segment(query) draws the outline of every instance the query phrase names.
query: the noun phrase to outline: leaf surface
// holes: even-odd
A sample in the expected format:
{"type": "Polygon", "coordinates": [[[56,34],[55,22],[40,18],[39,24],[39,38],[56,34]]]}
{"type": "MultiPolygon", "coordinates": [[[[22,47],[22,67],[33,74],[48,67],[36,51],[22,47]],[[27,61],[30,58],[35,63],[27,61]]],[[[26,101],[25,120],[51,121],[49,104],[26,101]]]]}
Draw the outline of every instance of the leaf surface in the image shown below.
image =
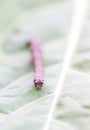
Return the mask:
{"type": "MultiPolygon", "coordinates": [[[[15,0],[14,3],[9,0],[8,1],[10,5],[5,6],[8,8],[12,6],[13,14],[13,16],[9,9],[6,15],[10,14],[10,18],[7,23],[7,17],[2,19],[2,24],[0,23],[1,28],[0,61],[0,130],[40,130],[44,129],[47,118],[53,98],[54,92],[57,84],[58,78],[62,68],[62,63],[67,46],[67,41],[66,37],[69,32],[71,22],[72,14],[72,1],[68,0],[69,1],[63,0],[65,1],[57,0],[56,2],[51,0],[42,2],[33,0],[28,1],[24,0],[23,1],[19,0],[15,0]],[[44,70],[44,78],[45,82],[42,90],[38,90],[34,89],[33,82],[33,69],[31,61],[31,54],[29,48],[27,44],[28,40],[34,35],[39,37],[41,40],[41,46],[43,62],[44,70]],[[5,27],[13,22],[12,25],[5,30],[5,27]],[[17,19],[16,21],[16,17],[21,14],[17,19]]],[[[84,72],[89,71],[89,67],[85,67],[84,64],[87,66],[86,60],[90,58],[88,56],[89,52],[87,50],[89,46],[87,42],[87,47],[84,43],[79,46],[76,56],[73,63],[74,67],[70,69],[67,77],[65,82],[63,91],[58,100],[57,106],[55,111],[54,116],[50,125],[50,130],[90,130],[90,100],[89,102],[90,96],[90,76],[81,72],[75,68],[83,70],[83,66],[86,68],[84,72]]]]}

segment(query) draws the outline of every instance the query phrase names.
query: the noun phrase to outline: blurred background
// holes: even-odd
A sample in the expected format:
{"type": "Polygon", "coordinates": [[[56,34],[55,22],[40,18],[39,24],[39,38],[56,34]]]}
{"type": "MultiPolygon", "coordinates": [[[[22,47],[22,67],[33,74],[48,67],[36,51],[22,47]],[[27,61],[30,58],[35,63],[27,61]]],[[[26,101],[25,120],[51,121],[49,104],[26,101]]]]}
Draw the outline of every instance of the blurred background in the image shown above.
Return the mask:
{"type": "MultiPolygon", "coordinates": [[[[1,16],[0,25],[0,32],[7,28],[7,26],[8,26],[15,20],[17,16],[21,14],[22,12],[27,11],[40,7],[48,5],[59,2],[62,3],[66,1],[66,0],[54,0],[56,1],[52,0],[42,0],[44,1],[37,0],[39,1],[33,0],[0,0],[0,18],[1,16]]],[[[67,0],[67,3],[69,1],[71,0],[67,0]]]]}

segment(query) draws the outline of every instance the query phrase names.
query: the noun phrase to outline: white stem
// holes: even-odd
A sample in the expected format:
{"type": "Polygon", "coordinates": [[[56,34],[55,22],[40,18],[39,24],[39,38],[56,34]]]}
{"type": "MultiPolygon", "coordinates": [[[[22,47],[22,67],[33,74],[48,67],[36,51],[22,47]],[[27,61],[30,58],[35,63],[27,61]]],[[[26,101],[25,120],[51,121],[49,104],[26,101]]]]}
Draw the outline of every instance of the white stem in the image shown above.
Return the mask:
{"type": "Polygon", "coordinates": [[[67,51],[64,59],[63,66],[61,73],[59,77],[58,86],[57,84],[56,90],[54,96],[53,102],[49,113],[48,118],[46,122],[46,124],[44,130],[48,130],[49,128],[50,122],[53,116],[53,113],[59,96],[60,96],[63,86],[68,70],[70,67],[72,58],[76,48],[79,38],[83,25],[86,13],[87,6],[88,0],[74,0],[75,4],[75,10],[72,24],[70,33],[68,37],[68,42],[67,51]]]}

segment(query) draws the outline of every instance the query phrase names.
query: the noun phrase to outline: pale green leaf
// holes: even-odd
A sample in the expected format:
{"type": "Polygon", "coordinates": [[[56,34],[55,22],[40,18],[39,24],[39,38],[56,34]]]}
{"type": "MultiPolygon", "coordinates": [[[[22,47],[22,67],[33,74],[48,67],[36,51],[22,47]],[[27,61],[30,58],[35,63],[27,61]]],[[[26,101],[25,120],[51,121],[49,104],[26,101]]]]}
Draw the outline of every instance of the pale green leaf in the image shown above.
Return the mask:
{"type": "MultiPolygon", "coordinates": [[[[28,0],[17,0],[13,1],[9,0],[0,1],[2,6],[2,11],[0,14],[1,19],[0,24],[1,39],[0,40],[0,130],[43,130],[44,128],[53,99],[54,92],[56,88],[59,74],[60,74],[62,67],[62,63],[67,46],[67,36],[71,23],[73,7],[73,1],[69,0],[44,1],[28,0]],[[31,61],[31,54],[30,49],[27,43],[30,38],[35,35],[39,37],[41,41],[42,56],[43,60],[44,74],[44,78],[45,82],[43,87],[40,91],[35,89],[33,83],[33,67],[31,61]],[[3,17],[2,12],[6,13],[6,17],[3,17]],[[8,11],[4,12],[5,8],[8,11]]],[[[90,96],[90,76],[78,71],[81,70],[88,73],[89,69],[89,53],[90,47],[88,42],[83,42],[83,45],[79,44],[78,50],[73,62],[74,68],[69,70],[64,86],[64,88],[58,100],[56,108],[54,112],[54,115],[50,125],[50,130],[90,130],[90,100],[89,102],[90,96]]]]}

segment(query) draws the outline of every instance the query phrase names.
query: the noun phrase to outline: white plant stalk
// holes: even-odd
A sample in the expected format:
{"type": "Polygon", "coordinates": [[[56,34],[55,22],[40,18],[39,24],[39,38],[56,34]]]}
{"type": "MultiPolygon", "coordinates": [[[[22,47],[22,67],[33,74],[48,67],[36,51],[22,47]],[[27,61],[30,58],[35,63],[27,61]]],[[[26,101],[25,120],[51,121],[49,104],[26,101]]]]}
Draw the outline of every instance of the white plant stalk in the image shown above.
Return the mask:
{"type": "Polygon", "coordinates": [[[70,33],[68,37],[68,45],[66,54],[64,59],[63,66],[61,73],[59,77],[58,85],[57,85],[54,96],[53,102],[49,113],[48,118],[46,122],[44,130],[49,130],[50,123],[53,116],[53,114],[58,98],[62,91],[64,83],[68,70],[70,67],[72,58],[76,49],[78,42],[81,32],[86,14],[88,0],[74,0],[75,4],[75,8],[73,20],[70,33]]]}

